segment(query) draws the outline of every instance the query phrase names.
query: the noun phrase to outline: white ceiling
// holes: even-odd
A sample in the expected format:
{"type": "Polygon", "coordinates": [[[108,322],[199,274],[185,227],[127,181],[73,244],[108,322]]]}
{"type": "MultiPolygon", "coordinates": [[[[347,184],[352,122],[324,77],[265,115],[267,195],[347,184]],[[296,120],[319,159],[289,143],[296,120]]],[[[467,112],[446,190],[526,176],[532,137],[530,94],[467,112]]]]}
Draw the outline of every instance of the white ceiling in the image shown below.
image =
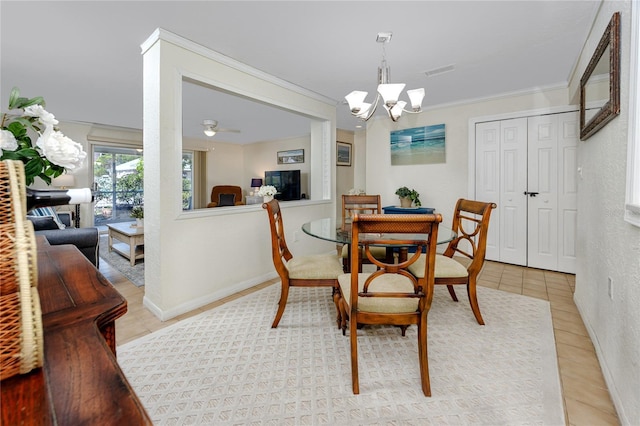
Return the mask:
{"type": "MultiPolygon", "coordinates": [[[[1,73],[1,106],[5,112],[11,87],[18,86],[25,97],[45,96],[47,107],[58,119],[97,123],[142,129],[142,59],[140,46],[158,26],[242,62],[335,100],[338,128],[353,130],[359,121],[350,115],[342,97],[354,89],[375,93],[378,66],[382,56],[382,45],[375,42],[378,31],[393,31],[393,39],[386,46],[386,56],[391,68],[391,82],[405,82],[408,88],[426,87],[425,107],[518,91],[566,84],[591,27],[600,1],[327,1],[254,1],[4,1],[0,1],[1,73]],[[423,72],[455,63],[455,71],[428,78],[423,72]]],[[[214,136],[215,140],[244,143],[308,134],[308,121],[243,100],[230,108],[231,99],[205,89],[192,87],[185,92],[184,134],[204,139],[201,123],[203,119],[217,119],[222,127],[240,129],[242,134],[225,133],[214,136]],[[254,116],[254,106],[263,108],[254,116]]]]}

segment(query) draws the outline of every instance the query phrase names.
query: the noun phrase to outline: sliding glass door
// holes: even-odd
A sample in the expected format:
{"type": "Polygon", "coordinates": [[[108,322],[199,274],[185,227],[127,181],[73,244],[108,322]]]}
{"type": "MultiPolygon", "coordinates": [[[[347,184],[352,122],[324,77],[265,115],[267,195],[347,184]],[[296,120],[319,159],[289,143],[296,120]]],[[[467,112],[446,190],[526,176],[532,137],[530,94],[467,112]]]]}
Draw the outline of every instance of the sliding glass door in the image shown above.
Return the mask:
{"type": "Polygon", "coordinates": [[[143,157],[140,149],[104,146],[94,146],[93,158],[94,170],[94,225],[98,226],[117,222],[132,221],[130,214],[134,205],[144,205],[143,180],[143,157]]]}

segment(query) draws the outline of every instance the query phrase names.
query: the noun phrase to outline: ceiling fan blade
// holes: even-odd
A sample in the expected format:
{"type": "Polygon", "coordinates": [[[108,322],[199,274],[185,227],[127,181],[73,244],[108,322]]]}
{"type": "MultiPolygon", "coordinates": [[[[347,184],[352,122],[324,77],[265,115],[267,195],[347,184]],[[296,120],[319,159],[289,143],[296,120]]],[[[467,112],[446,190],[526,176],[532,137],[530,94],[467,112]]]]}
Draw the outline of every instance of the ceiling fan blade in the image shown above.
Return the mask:
{"type": "Polygon", "coordinates": [[[216,132],[224,132],[237,133],[241,133],[241,131],[236,129],[219,128],[215,128],[216,132]]]}

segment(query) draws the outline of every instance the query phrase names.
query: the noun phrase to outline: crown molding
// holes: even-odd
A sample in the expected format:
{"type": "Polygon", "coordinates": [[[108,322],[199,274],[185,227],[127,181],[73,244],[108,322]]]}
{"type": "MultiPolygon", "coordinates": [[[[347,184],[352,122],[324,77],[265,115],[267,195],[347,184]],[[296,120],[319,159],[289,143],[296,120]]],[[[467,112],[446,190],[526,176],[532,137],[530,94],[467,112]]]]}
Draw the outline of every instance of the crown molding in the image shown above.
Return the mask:
{"type": "Polygon", "coordinates": [[[286,89],[330,105],[338,105],[338,101],[285,80],[279,78],[222,54],[193,41],[161,28],[157,28],[146,41],[141,44],[141,55],[147,51],[157,42],[162,40],[184,48],[229,67],[257,78],[286,89]]]}

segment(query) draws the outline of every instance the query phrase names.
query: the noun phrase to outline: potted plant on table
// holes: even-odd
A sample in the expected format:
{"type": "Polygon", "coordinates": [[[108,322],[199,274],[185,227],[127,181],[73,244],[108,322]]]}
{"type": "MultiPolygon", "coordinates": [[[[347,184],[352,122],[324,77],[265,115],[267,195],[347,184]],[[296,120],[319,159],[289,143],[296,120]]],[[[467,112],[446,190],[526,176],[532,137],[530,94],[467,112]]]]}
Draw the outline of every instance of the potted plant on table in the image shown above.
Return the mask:
{"type": "Polygon", "coordinates": [[[410,207],[414,202],[416,207],[420,207],[421,203],[419,197],[419,193],[413,189],[409,189],[405,186],[404,186],[397,189],[395,193],[400,199],[401,207],[410,207]]]}
{"type": "Polygon", "coordinates": [[[136,219],[136,227],[141,228],[144,226],[144,221],[143,223],[144,215],[144,210],[143,206],[139,205],[133,207],[130,215],[131,217],[136,219]]]}

